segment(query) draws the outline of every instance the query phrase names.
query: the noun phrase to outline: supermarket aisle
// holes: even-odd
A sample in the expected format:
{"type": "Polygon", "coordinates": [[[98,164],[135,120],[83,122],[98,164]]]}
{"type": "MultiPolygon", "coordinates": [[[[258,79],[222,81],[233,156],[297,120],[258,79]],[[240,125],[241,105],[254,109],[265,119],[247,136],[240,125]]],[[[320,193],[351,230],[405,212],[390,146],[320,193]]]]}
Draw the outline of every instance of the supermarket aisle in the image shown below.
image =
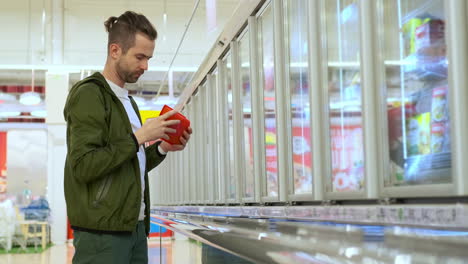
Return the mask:
{"type": "MultiPolygon", "coordinates": [[[[159,241],[150,241],[148,250],[149,262],[151,264],[174,264],[189,263],[194,264],[209,263],[213,263],[221,258],[229,258],[230,263],[248,263],[229,254],[210,248],[207,251],[207,247],[198,242],[184,239],[181,240],[166,240],[162,242],[162,249],[160,250],[160,245],[159,241]]],[[[10,254],[0,255],[0,264],[70,264],[75,250],[70,242],[69,244],[53,246],[41,254],[10,254]]]]}
{"type": "Polygon", "coordinates": [[[0,263],[5,264],[59,264],[71,264],[71,261],[74,251],[72,244],[67,244],[61,245],[54,246],[43,252],[39,254],[4,254],[0,255],[0,263]]]}

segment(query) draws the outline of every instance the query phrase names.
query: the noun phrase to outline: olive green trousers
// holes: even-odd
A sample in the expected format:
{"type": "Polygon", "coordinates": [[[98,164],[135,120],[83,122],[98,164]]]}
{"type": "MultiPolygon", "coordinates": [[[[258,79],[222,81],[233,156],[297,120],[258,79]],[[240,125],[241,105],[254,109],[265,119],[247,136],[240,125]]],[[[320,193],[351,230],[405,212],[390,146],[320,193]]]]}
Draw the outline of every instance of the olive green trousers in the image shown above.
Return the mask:
{"type": "Polygon", "coordinates": [[[74,231],[74,237],[73,244],[75,248],[75,253],[72,262],[74,264],[148,264],[148,250],[147,239],[145,229],[145,225],[143,221],[139,221],[134,231],[130,234],[100,234],[81,231],[74,231]]]}

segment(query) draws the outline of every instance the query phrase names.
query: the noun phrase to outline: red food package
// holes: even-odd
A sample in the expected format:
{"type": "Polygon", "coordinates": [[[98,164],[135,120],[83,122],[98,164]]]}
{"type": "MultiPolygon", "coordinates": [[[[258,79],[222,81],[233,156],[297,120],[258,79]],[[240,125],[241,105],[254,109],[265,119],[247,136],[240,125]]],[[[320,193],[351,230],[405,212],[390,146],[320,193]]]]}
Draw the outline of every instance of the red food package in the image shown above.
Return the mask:
{"type": "MultiPolygon", "coordinates": [[[[180,137],[182,137],[184,131],[190,126],[190,122],[185,116],[180,113],[177,113],[166,119],[167,120],[178,120],[182,121],[178,124],[169,126],[177,131],[174,133],[168,133],[167,135],[169,136],[169,140],[163,139],[161,139],[171,144],[178,145],[182,144],[180,140],[180,137]]],[[[164,105],[160,113],[160,115],[162,115],[174,109],[166,105],[164,105]]]]}

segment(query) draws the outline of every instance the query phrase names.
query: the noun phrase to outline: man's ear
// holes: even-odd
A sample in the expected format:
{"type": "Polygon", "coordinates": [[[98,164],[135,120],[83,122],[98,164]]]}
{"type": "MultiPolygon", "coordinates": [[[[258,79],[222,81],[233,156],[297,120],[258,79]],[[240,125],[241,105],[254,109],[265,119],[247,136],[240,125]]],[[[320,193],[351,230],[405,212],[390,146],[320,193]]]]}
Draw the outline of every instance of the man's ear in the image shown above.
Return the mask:
{"type": "Polygon", "coordinates": [[[122,50],[118,44],[114,43],[111,43],[109,47],[109,56],[113,58],[113,59],[117,59],[121,56],[122,52],[122,50]]]}

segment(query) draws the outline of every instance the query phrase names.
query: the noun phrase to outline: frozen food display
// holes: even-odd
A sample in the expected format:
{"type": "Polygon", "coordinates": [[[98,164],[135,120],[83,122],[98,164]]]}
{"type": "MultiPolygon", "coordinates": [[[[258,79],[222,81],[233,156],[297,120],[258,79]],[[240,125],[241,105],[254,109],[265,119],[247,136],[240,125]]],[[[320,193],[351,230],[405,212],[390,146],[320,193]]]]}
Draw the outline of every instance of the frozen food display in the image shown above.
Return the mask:
{"type": "Polygon", "coordinates": [[[451,150],[449,100],[447,48],[445,38],[446,24],[444,18],[444,1],[440,0],[426,1],[416,0],[395,1],[382,1],[384,9],[382,21],[386,24],[383,43],[386,64],[387,108],[389,144],[389,179],[385,181],[387,186],[392,186],[422,184],[447,183],[451,181],[451,150]],[[401,63],[386,63],[392,61],[401,63]]]}
{"type": "Polygon", "coordinates": [[[360,67],[359,10],[358,2],[353,0],[338,0],[334,1],[325,1],[326,15],[328,74],[328,85],[330,126],[331,168],[332,174],[327,191],[338,192],[360,191],[365,187],[364,174],[364,156],[362,110],[361,76],[360,67]]]}
{"type": "Polygon", "coordinates": [[[307,36],[308,27],[307,18],[309,0],[295,0],[289,1],[288,14],[288,19],[289,23],[288,30],[290,42],[289,51],[289,85],[291,93],[291,98],[290,102],[291,108],[291,120],[292,150],[293,172],[293,190],[294,194],[301,194],[312,193],[312,159],[311,132],[310,125],[311,121],[310,114],[310,103],[309,66],[308,60],[309,56],[307,47],[308,43],[307,36]]]}
{"type": "Polygon", "coordinates": [[[252,137],[252,99],[250,75],[250,42],[249,33],[247,30],[239,40],[240,67],[241,83],[241,91],[243,127],[243,144],[244,150],[243,152],[245,169],[243,183],[243,197],[250,198],[254,196],[254,179],[253,166],[254,168],[252,137]]]}
{"type": "Polygon", "coordinates": [[[225,81],[225,86],[227,89],[227,103],[228,125],[228,143],[229,141],[228,154],[229,167],[228,172],[228,191],[227,189],[229,199],[236,199],[236,184],[234,156],[235,155],[234,136],[233,111],[232,80],[231,76],[232,68],[232,62],[231,64],[232,57],[231,53],[228,53],[225,58],[223,62],[225,69],[226,76],[225,81]]]}
{"type": "Polygon", "coordinates": [[[276,108],[276,98],[274,49],[273,45],[274,41],[273,16],[273,10],[270,4],[265,10],[259,18],[259,29],[261,32],[261,44],[262,48],[261,57],[262,73],[263,101],[265,118],[264,143],[265,141],[266,173],[266,182],[267,196],[274,197],[278,196],[279,191],[278,188],[277,159],[276,108]]]}

